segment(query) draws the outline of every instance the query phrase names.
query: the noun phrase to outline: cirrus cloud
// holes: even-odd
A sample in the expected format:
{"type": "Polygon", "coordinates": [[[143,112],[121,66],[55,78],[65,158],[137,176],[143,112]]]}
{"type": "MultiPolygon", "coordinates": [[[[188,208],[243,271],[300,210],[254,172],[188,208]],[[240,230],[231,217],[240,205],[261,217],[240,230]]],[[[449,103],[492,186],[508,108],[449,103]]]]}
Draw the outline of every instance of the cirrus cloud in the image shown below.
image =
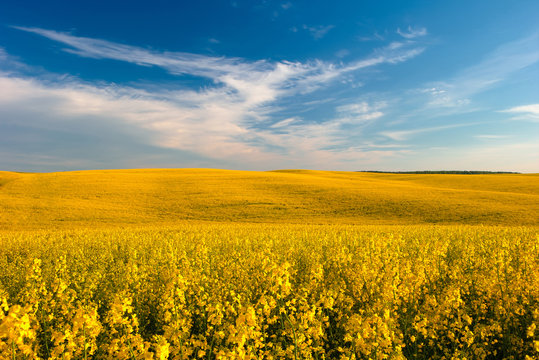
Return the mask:
{"type": "Polygon", "coordinates": [[[250,164],[292,164],[299,162],[307,166],[317,167],[322,159],[331,159],[336,164],[341,154],[350,154],[350,127],[379,118],[384,114],[374,107],[368,111],[337,109],[335,118],[329,117],[320,121],[303,121],[298,116],[280,119],[274,114],[284,106],[283,100],[295,96],[303,96],[331,86],[344,76],[383,64],[398,64],[421,54],[422,48],[415,45],[400,47],[388,46],[377,49],[372,55],[346,63],[330,63],[317,60],[301,62],[254,60],[176,52],[163,52],[45,29],[26,27],[15,27],[19,30],[39,35],[65,45],[63,51],[77,56],[95,59],[109,59],[141,65],[163,68],[173,76],[191,75],[212,80],[214,84],[200,89],[184,88],[172,90],[110,84],[84,82],[75,78],[60,76],[55,80],[51,73],[45,78],[25,76],[15,71],[0,73],[0,115],[3,123],[60,131],[67,129],[74,133],[91,119],[102,126],[102,130],[124,128],[126,133],[136,134],[137,141],[157,147],[190,152],[215,161],[237,161],[246,166],[250,164]],[[39,113],[48,114],[40,117],[39,113]]]}

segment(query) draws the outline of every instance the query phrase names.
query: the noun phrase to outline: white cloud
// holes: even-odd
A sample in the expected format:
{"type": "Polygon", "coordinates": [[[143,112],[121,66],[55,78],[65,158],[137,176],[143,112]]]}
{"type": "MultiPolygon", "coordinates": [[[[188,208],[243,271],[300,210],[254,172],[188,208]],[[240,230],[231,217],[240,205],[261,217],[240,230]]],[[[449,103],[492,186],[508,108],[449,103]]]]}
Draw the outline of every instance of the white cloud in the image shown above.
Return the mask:
{"type": "Polygon", "coordinates": [[[292,117],[280,121],[271,125],[270,128],[285,128],[294,123],[297,123],[300,119],[296,117],[292,117]]]}
{"type": "Polygon", "coordinates": [[[99,59],[110,59],[129,62],[144,66],[158,66],[164,68],[174,75],[188,74],[212,78],[217,78],[222,75],[234,72],[251,72],[263,71],[270,65],[263,61],[249,63],[237,58],[214,57],[188,53],[174,52],[165,52],[161,53],[138,47],[111,42],[105,40],[74,36],[69,34],[45,29],[24,27],[13,27],[20,30],[34,33],[65,44],[71,47],[63,50],[70,53],[84,57],[99,59]]]}
{"type": "Polygon", "coordinates": [[[17,29],[37,34],[70,46],[66,51],[80,56],[101,59],[111,59],[129,62],[144,66],[159,66],[174,74],[180,75],[187,74],[209,78],[236,91],[252,105],[258,105],[275,100],[280,96],[289,95],[296,93],[307,93],[317,90],[322,84],[330,82],[344,74],[384,63],[394,64],[408,60],[422,53],[424,49],[419,47],[411,46],[395,48],[391,46],[379,49],[370,57],[343,65],[339,65],[318,61],[304,63],[283,61],[272,63],[263,60],[255,61],[249,61],[239,58],[214,57],[189,53],[171,52],[160,52],[98,39],[74,36],[70,34],[37,28],[17,27],[17,29]]]}
{"type": "Polygon", "coordinates": [[[418,134],[429,132],[435,132],[450,129],[468,126],[477,125],[477,123],[468,123],[466,124],[455,124],[447,125],[432,127],[419,128],[407,130],[385,131],[379,133],[379,134],[387,137],[397,141],[402,141],[407,140],[412,137],[418,134]]]}
{"type": "MultiPolygon", "coordinates": [[[[70,34],[35,28],[18,27],[19,30],[35,33],[66,45],[65,51],[79,56],[97,59],[112,59],[147,66],[158,66],[177,76],[185,74],[209,78],[216,84],[200,89],[169,90],[153,88],[151,92],[144,89],[103,83],[97,84],[83,83],[75,78],[55,77],[49,74],[40,79],[0,72],[0,113],[9,114],[2,119],[33,128],[44,128],[60,131],[66,127],[75,132],[91,118],[98,120],[105,133],[109,126],[126,133],[136,132],[140,141],[157,147],[187,151],[212,159],[232,160],[246,164],[283,166],[301,163],[307,166],[319,167],[323,159],[337,161],[341,156],[350,157],[350,130],[343,130],[343,126],[357,126],[383,116],[378,105],[361,103],[337,109],[337,118],[318,123],[308,122],[296,117],[291,117],[275,122],[273,113],[277,108],[274,103],[286,98],[315,91],[355,71],[386,63],[393,64],[407,60],[421,53],[422,49],[411,46],[380,48],[372,56],[345,64],[334,64],[320,61],[290,62],[249,61],[241,58],[215,57],[188,53],[162,52],[96,39],[74,36],[70,34]],[[36,116],[43,112],[47,117],[36,116]],[[273,125],[261,127],[273,121],[273,125]]],[[[0,52],[0,58],[8,55],[0,52]]]]}
{"type": "Polygon", "coordinates": [[[529,104],[531,105],[526,105],[514,107],[507,110],[505,110],[505,112],[509,112],[530,113],[539,116],[539,104],[529,104]]]}
{"type": "Polygon", "coordinates": [[[309,31],[312,37],[317,40],[322,38],[331,30],[335,27],[334,25],[330,25],[322,26],[323,25],[317,26],[313,26],[303,25],[303,29],[309,31]]]}
{"type": "Polygon", "coordinates": [[[502,139],[504,139],[510,137],[506,135],[502,135],[484,134],[479,134],[481,135],[476,135],[474,136],[475,138],[491,140],[502,139]]]}
{"type": "Polygon", "coordinates": [[[281,6],[284,10],[287,10],[292,7],[293,4],[290,2],[285,2],[287,3],[282,3],[281,6]]]}
{"type": "Polygon", "coordinates": [[[402,42],[393,42],[388,45],[388,49],[389,49],[393,50],[398,49],[406,45],[402,42]]]}
{"type": "Polygon", "coordinates": [[[363,42],[370,41],[381,41],[385,40],[385,37],[381,35],[377,32],[376,32],[371,36],[361,36],[357,37],[358,40],[363,42]]]}
{"type": "Polygon", "coordinates": [[[334,54],[339,58],[343,58],[349,55],[350,55],[350,51],[347,49],[342,49],[338,51],[334,54]]]}
{"type": "Polygon", "coordinates": [[[419,28],[413,28],[410,26],[408,26],[407,30],[403,31],[399,28],[397,30],[397,34],[407,39],[413,39],[417,37],[421,37],[427,35],[427,29],[423,27],[419,28]]]}
{"type": "Polygon", "coordinates": [[[471,104],[471,98],[472,96],[497,86],[512,74],[529,66],[539,61],[539,47],[536,45],[539,41],[539,33],[528,37],[502,45],[486,56],[483,60],[476,64],[465,69],[449,80],[429,84],[425,88],[417,91],[428,95],[426,110],[431,112],[433,108],[447,108],[453,111],[457,108],[467,111],[467,107],[471,104]]]}
{"type": "Polygon", "coordinates": [[[358,124],[377,119],[382,117],[384,114],[381,110],[387,105],[382,102],[371,104],[363,101],[361,102],[353,103],[339,106],[336,109],[339,115],[338,120],[341,124],[358,124]]]}
{"type": "Polygon", "coordinates": [[[337,111],[341,113],[358,114],[363,114],[368,112],[371,110],[371,106],[366,102],[362,101],[364,102],[354,103],[348,104],[337,107],[337,111]]]}
{"type": "Polygon", "coordinates": [[[362,127],[367,123],[385,115],[379,110],[386,106],[381,102],[372,104],[362,101],[340,106],[335,109],[337,113],[335,117],[327,121],[315,123],[302,121],[298,118],[289,118],[272,125],[269,131],[258,131],[257,135],[267,144],[280,149],[283,155],[288,159],[302,159],[302,163],[311,164],[317,168],[328,168],[328,164],[338,164],[343,162],[365,160],[374,158],[395,156],[402,151],[391,146],[391,149],[379,148],[372,146],[356,146],[358,140],[352,140],[361,135],[362,127]]]}
{"type": "Polygon", "coordinates": [[[229,95],[217,89],[203,93],[183,91],[172,94],[165,94],[165,98],[175,97],[181,101],[162,100],[153,94],[134,89],[109,86],[97,87],[73,82],[60,85],[51,85],[28,79],[2,76],[0,80],[0,102],[4,110],[21,109],[17,112],[44,112],[57,118],[56,123],[41,124],[39,118],[32,120],[27,116],[25,126],[51,127],[57,129],[74,124],[90,116],[103,119],[116,123],[133,126],[147,130],[148,141],[156,146],[192,151],[212,158],[224,158],[236,155],[253,153],[255,150],[237,139],[247,133],[247,129],[237,121],[249,112],[245,107],[231,105],[229,95]]]}
{"type": "Polygon", "coordinates": [[[524,105],[511,108],[506,110],[502,110],[501,112],[504,112],[516,114],[517,115],[511,118],[514,120],[522,120],[539,121],[539,104],[531,104],[527,105],[524,105]]]}
{"type": "Polygon", "coordinates": [[[429,95],[436,96],[442,95],[448,92],[445,90],[439,87],[432,87],[430,88],[422,89],[418,90],[422,93],[431,94],[429,95]]]}

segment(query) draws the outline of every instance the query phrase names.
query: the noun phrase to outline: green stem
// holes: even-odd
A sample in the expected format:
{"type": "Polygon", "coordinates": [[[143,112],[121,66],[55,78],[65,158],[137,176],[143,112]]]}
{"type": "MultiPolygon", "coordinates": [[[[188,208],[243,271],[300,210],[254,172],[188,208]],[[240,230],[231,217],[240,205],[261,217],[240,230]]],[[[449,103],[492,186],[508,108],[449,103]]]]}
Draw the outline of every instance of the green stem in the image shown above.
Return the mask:
{"type": "Polygon", "coordinates": [[[43,313],[43,309],[42,304],[39,308],[40,314],[40,323],[42,323],[44,328],[43,333],[44,331],[45,344],[47,355],[47,357],[50,357],[50,352],[48,340],[48,337],[46,333],[48,330],[48,323],[43,313]]]}
{"type": "Polygon", "coordinates": [[[180,342],[180,359],[184,360],[183,359],[183,347],[182,334],[179,338],[180,342]]]}
{"type": "Polygon", "coordinates": [[[133,351],[131,344],[131,342],[128,336],[129,334],[126,330],[125,325],[123,328],[123,332],[127,338],[127,342],[130,356],[132,360],[136,360],[136,358],[133,351]]]}
{"type": "Polygon", "coordinates": [[[136,358],[132,349],[131,343],[129,339],[128,342],[128,346],[130,355],[132,360],[136,360],[136,358]]]}
{"type": "Polygon", "coordinates": [[[85,324],[83,324],[83,328],[84,344],[83,350],[84,352],[84,359],[87,360],[87,352],[86,347],[87,341],[85,328],[85,324]]]}
{"type": "Polygon", "coordinates": [[[209,351],[207,359],[210,360],[211,356],[213,352],[213,350],[215,338],[212,335],[212,339],[210,347],[210,351],[209,351]]]}
{"type": "Polygon", "coordinates": [[[299,359],[298,358],[298,352],[297,348],[298,348],[297,342],[297,338],[295,329],[290,319],[286,313],[286,312],[282,314],[284,314],[285,318],[289,324],[292,329],[294,338],[294,356],[295,360],[299,359]]]}

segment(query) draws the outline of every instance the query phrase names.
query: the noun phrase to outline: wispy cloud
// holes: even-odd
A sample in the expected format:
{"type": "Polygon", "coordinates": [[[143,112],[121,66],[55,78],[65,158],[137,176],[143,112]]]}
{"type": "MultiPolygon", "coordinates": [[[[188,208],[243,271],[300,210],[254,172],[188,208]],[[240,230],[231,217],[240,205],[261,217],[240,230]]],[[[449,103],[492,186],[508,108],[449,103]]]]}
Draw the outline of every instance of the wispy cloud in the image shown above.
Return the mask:
{"type": "Polygon", "coordinates": [[[515,107],[508,109],[500,111],[504,112],[516,114],[512,119],[517,120],[522,120],[539,121],[539,104],[531,104],[525,105],[515,107]]]}
{"type": "Polygon", "coordinates": [[[385,103],[368,103],[364,101],[359,101],[336,107],[336,116],[324,122],[308,122],[296,117],[286,119],[273,124],[268,131],[260,131],[256,134],[268,145],[280,150],[281,154],[289,159],[303,159],[303,161],[314,165],[318,168],[327,168],[328,163],[336,164],[356,160],[366,161],[370,154],[370,159],[395,156],[401,153],[402,147],[396,146],[386,147],[382,146],[378,147],[371,143],[358,146],[358,137],[362,135],[363,126],[380,118],[384,115],[381,110],[385,107],[385,103]]]}
{"type": "Polygon", "coordinates": [[[173,52],[157,52],[142,48],[111,42],[105,40],[74,36],[68,33],[36,28],[15,26],[15,29],[34,33],[59,42],[69,46],[64,51],[83,57],[99,59],[111,59],[129,62],[144,66],[158,66],[166,69],[174,75],[189,74],[206,77],[215,78],[232,72],[251,71],[258,72],[268,67],[267,63],[263,61],[249,63],[237,58],[214,57],[189,53],[173,52]]]}
{"type": "Polygon", "coordinates": [[[333,25],[328,25],[322,26],[324,25],[317,26],[313,26],[303,25],[303,29],[308,31],[314,39],[318,40],[322,38],[331,30],[336,26],[333,25]]]}
{"type": "MultiPolygon", "coordinates": [[[[431,133],[439,132],[443,133],[459,127],[477,126],[472,132],[468,132],[468,138],[483,139],[481,143],[485,144],[489,140],[508,140],[502,135],[493,135],[488,132],[499,128],[498,124],[492,122],[492,118],[486,109],[482,109],[473,99],[477,94],[489,90],[498,85],[515,73],[539,62],[539,49],[535,45],[539,38],[537,34],[504,44],[485,56],[481,61],[458,72],[454,76],[442,81],[425,83],[421,88],[396,94],[390,92],[386,98],[389,106],[384,110],[384,119],[395,119],[391,122],[385,121],[386,130],[378,131],[378,135],[398,142],[402,142],[414,139],[415,144],[423,144],[430,143],[431,133]],[[477,119],[491,119],[489,125],[470,119],[470,112],[477,112],[477,119]]],[[[539,121],[539,104],[527,104],[522,106],[518,106],[501,111],[512,115],[511,119],[531,121],[539,121]]]]}
{"type": "Polygon", "coordinates": [[[465,69],[452,78],[446,80],[428,84],[424,89],[420,89],[419,92],[429,95],[428,104],[428,108],[440,107],[453,108],[463,108],[471,103],[470,98],[474,95],[492,88],[498,85],[512,74],[529,66],[539,61],[539,47],[536,45],[539,41],[539,32],[531,36],[508,43],[501,46],[489,54],[480,62],[465,69]]]}
{"type": "Polygon", "coordinates": [[[291,117],[277,122],[271,125],[270,128],[286,128],[290,125],[299,121],[299,118],[297,117],[291,117]]]}
{"type": "Polygon", "coordinates": [[[350,51],[347,49],[342,49],[338,51],[334,54],[339,58],[344,58],[349,55],[350,55],[350,51]]]}
{"type": "Polygon", "coordinates": [[[281,61],[272,63],[264,60],[256,61],[249,61],[239,58],[215,57],[189,53],[169,52],[157,52],[137,47],[111,42],[105,40],[74,36],[70,34],[45,29],[22,27],[16,27],[17,29],[37,34],[70,46],[65,51],[79,56],[100,59],[111,59],[129,62],[144,66],[159,66],[176,75],[189,74],[213,79],[217,83],[223,84],[234,90],[250,104],[255,105],[274,100],[279,96],[296,92],[304,93],[316,90],[319,84],[331,81],[345,73],[384,63],[394,64],[407,60],[420,54],[424,48],[414,46],[400,49],[389,47],[380,49],[368,58],[342,65],[338,65],[317,61],[305,63],[281,61]]]}
{"type": "Polygon", "coordinates": [[[291,9],[290,8],[294,5],[290,2],[286,2],[281,4],[281,8],[283,8],[285,10],[291,9]]]}
{"type": "Polygon", "coordinates": [[[224,157],[249,151],[246,146],[234,139],[247,131],[236,123],[237,117],[243,115],[242,110],[234,107],[219,99],[223,96],[218,90],[202,93],[184,91],[172,93],[151,94],[138,89],[134,89],[110,86],[100,87],[73,82],[58,84],[43,83],[35,80],[5,76],[0,78],[0,103],[5,111],[26,113],[26,126],[46,126],[57,130],[66,126],[71,127],[89,117],[100,119],[107,119],[112,123],[129,127],[133,126],[147,130],[148,141],[157,146],[187,150],[213,157],[224,157]],[[54,115],[57,120],[53,122],[43,123],[37,118],[33,121],[31,114],[40,112],[54,115]],[[182,101],[161,100],[160,96],[167,98],[182,98],[182,101]]]}
{"type": "Polygon", "coordinates": [[[346,63],[336,64],[314,60],[306,63],[290,62],[251,61],[240,58],[219,57],[177,52],[161,52],[99,39],[75,36],[71,34],[36,28],[16,27],[20,30],[37,34],[66,45],[64,51],[78,56],[97,59],[111,59],[140,65],[161,67],[176,77],[186,74],[212,79],[215,85],[201,89],[155,90],[115,85],[83,83],[74,78],[43,81],[14,74],[0,74],[0,101],[3,111],[23,114],[29,126],[51,126],[56,129],[85,121],[88,117],[103,119],[103,124],[115,124],[130,129],[142,129],[146,133],[139,138],[154,146],[192,152],[213,159],[240,159],[244,164],[261,162],[280,164],[296,161],[314,166],[322,159],[338,159],[342,151],[350,155],[350,129],[343,129],[377,119],[383,115],[378,104],[363,104],[338,108],[336,118],[318,122],[303,121],[296,116],[278,119],[272,114],[280,107],[272,104],[295,95],[307,94],[326,87],[346,75],[364,69],[383,64],[397,64],[419,55],[424,49],[414,45],[396,48],[391,46],[377,49],[371,56],[346,63]],[[48,124],[38,124],[36,112],[45,112],[50,115],[48,124]]]}
{"type": "Polygon", "coordinates": [[[346,123],[357,124],[372,120],[378,119],[385,114],[380,110],[384,108],[386,104],[382,102],[371,104],[364,102],[353,103],[337,107],[337,111],[340,116],[338,120],[342,123],[346,123]]]}
{"type": "Polygon", "coordinates": [[[481,135],[476,135],[474,136],[475,138],[491,140],[504,139],[509,138],[509,136],[507,135],[502,135],[484,134],[479,134],[481,135]]]}
{"type": "Polygon", "coordinates": [[[407,39],[413,39],[419,37],[421,37],[427,35],[427,29],[423,27],[417,28],[413,28],[410,26],[408,26],[407,30],[402,31],[399,27],[396,32],[401,36],[407,39]]]}
{"type": "Polygon", "coordinates": [[[418,134],[430,132],[435,132],[450,129],[475,125],[478,123],[467,123],[465,124],[455,124],[439,126],[431,127],[418,128],[407,130],[385,131],[379,133],[382,135],[397,141],[402,141],[407,140],[412,137],[418,134]]]}
{"type": "Polygon", "coordinates": [[[377,32],[375,32],[371,35],[367,36],[364,35],[360,36],[357,37],[358,40],[363,42],[370,41],[384,41],[385,39],[385,37],[377,32]]]}

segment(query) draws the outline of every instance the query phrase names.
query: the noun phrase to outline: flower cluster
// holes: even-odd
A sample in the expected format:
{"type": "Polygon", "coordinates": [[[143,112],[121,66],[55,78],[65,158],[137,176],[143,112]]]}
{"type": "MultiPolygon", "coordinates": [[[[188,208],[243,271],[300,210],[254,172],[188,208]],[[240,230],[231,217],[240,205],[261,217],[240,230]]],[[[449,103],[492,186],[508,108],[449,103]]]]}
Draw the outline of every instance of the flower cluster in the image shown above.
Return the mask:
{"type": "Polygon", "coordinates": [[[4,250],[0,255],[0,359],[210,359],[214,360],[251,359],[278,359],[311,360],[334,359],[535,359],[539,357],[539,238],[536,228],[391,226],[190,224],[170,229],[76,230],[67,232],[1,233],[0,244],[4,250]]]}

